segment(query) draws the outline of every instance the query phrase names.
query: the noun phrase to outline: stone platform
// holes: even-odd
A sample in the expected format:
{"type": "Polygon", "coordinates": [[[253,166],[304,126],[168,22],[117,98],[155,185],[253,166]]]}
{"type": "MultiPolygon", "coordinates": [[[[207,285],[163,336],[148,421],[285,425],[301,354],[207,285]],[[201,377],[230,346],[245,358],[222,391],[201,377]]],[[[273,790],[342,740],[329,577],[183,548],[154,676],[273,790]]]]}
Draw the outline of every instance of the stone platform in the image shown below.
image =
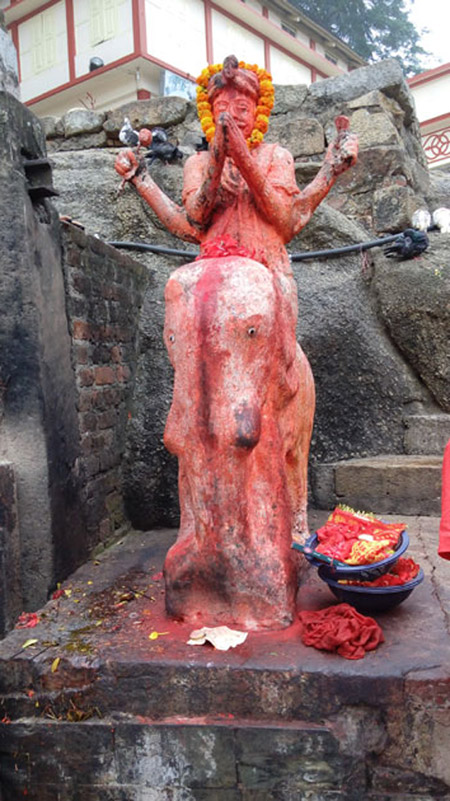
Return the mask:
{"type": "MultiPolygon", "coordinates": [[[[226,653],[209,647],[186,645],[192,628],[166,619],[161,565],[175,532],[167,530],[131,534],[77,571],[63,586],[66,593],[39,611],[40,622],[35,628],[15,629],[0,645],[1,741],[2,775],[0,801],[15,801],[24,797],[33,801],[298,801],[426,801],[437,798],[450,801],[450,632],[450,564],[436,557],[438,522],[436,518],[406,518],[411,541],[409,554],[422,564],[427,578],[399,608],[378,617],[386,642],[360,661],[351,661],[302,645],[297,622],[281,633],[250,634],[244,644],[226,653]]],[[[311,569],[299,590],[299,606],[318,610],[336,601],[311,569]]],[[[310,515],[312,528],[323,521],[326,511],[310,515]]]]}

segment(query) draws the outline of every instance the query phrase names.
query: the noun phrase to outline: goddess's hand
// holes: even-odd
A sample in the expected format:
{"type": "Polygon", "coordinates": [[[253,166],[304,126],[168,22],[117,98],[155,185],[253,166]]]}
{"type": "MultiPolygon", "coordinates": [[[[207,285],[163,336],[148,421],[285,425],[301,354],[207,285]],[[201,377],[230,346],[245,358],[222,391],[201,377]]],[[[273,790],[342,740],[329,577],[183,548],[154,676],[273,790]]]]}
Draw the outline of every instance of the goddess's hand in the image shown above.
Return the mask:
{"type": "Polygon", "coordinates": [[[140,165],[140,163],[134,152],[130,149],[124,149],[119,152],[116,158],[114,166],[119,175],[126,181],[131,180],[135,175],[140,165]]]}

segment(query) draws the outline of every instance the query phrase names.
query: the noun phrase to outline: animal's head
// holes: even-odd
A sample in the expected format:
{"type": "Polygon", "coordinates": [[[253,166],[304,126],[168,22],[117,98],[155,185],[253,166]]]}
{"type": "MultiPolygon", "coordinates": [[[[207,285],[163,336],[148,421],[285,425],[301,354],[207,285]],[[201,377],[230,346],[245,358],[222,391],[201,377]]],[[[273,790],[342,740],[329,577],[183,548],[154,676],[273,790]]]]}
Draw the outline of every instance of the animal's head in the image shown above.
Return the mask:
{"type": "Polygon", "coordinates": [[[287,348],[280,299],[273,274],[263,266],[249,259],[237,257],[207,259],[191,267],[184,267],[174,273],[168,283],[166,293],[166,309],[165,340],[175,372],[174,397],[166,431],[166,441],[180,435],[182,429],[187,438],[194,430],[203,441],[252,449],[258,442],[265,424],[265,410],[268,404],[278,408],[280,404],[279,395],[285,391],[282,377],[295,357],[295,338],[293,348],[287,348]]]}

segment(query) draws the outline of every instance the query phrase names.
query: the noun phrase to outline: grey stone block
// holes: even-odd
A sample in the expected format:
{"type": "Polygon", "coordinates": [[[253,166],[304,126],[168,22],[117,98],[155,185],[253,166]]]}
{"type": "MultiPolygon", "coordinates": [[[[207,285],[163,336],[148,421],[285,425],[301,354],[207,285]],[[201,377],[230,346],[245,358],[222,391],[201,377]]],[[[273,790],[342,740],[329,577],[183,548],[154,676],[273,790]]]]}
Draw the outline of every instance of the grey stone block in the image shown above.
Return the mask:
{"type": "Polygon", "coordinates": [[[437,456],[386,455],[363,459],[352,459],[335,464],[335,489],[338,502],[346,504],[356,509],[375,512],[381,514],[440,515],[441,476],[442,458],[437,456]]]}
{"type": "Polygon", "coordinates": [[[418,414],[409,416],[405,418],[405,452],[408,454],[426,454],[442,455],[446,445],[450,437],[450,414],[418,414]]]}
{"type": "Polygon", "coordinates": [[[105,118],[105,113],[83,108],[76,108],[68,111],[63,118],[64,131],[66,138],[82,134],[95,133],[101,131],[105,118]]]}

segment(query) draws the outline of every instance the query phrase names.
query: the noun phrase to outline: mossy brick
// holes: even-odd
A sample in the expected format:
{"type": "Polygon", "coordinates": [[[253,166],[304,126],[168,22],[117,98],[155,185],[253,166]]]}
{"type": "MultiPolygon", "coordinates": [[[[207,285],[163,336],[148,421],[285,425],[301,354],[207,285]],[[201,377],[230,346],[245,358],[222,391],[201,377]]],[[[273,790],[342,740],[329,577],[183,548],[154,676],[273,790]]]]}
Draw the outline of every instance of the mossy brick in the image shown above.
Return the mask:
{"type": "Polygon", "coordinates": [[[87,387],[93,385],[95,380],[94,371],[91,367],[80,367],[77,372],[77,383],[79,387],[87,387]]]}
{"type": "Polygon", "coordinates": [[[113,409],[109,409],[105,411],[96,414],[97,427],[100,429],[114,428],[118,421],[118,417],[119,413],[115,406],[113,409]]]}
{"type": "Polygon", "coordinates": [[[88,340],[92,338],[93,330],[89,322],[81,319],[72,320],[72,335],[74,339],[83,340],[88,340]]]}
{"type": "Polygon", "coordinates": [[[92,353],[92,359],[94,364],[100,365],[112,362],[111,356],[112,346],[102,343],[100,343],[94,347],[92,353]]]}
{"type": "Polygon", "coordinates": [[[98,422],[96,414],[92,412],[87,412],[80,415],[80,429],[82,433],[91,432],[97,431],[98,426],[98,422]]]}
{"type": "Polygon", "coordinates": [[[118,382],[127,382],[131,376],[131,372],[130,368],[126,365],[117,365],[116,372],[118,382]]]}
{"type": "Polygon", "coordinates": [[[84,344],[74,343],[73,347],[73,351],[74,360],[76,365],[87,365],[90,360],[90,349],[88,345],[84,344]]]}
{"type": "Polygon", "coordinates": [[[69,282],[72,288],[77,292],[83,295],[90,295],[92,288],[92,282],[90,278],[84,272],[78,271],[71,271],[69,274],[69,282]]]}
{"type": "Polygon", "coordinates": [[[107,471],[112,469],[120,465],[121,459],[121,452],[118,450],[109,449],[104,449],[99,453],[100,467],[100,471],[107,471]]]}
{"type": "Polygon", "coordinates": [[[94,368],[95,378],[95,383],[97,386],[110,385],[114,384],[116,382],[117,378],[115,370],[109,366],[99,366],[94,368]]]}

